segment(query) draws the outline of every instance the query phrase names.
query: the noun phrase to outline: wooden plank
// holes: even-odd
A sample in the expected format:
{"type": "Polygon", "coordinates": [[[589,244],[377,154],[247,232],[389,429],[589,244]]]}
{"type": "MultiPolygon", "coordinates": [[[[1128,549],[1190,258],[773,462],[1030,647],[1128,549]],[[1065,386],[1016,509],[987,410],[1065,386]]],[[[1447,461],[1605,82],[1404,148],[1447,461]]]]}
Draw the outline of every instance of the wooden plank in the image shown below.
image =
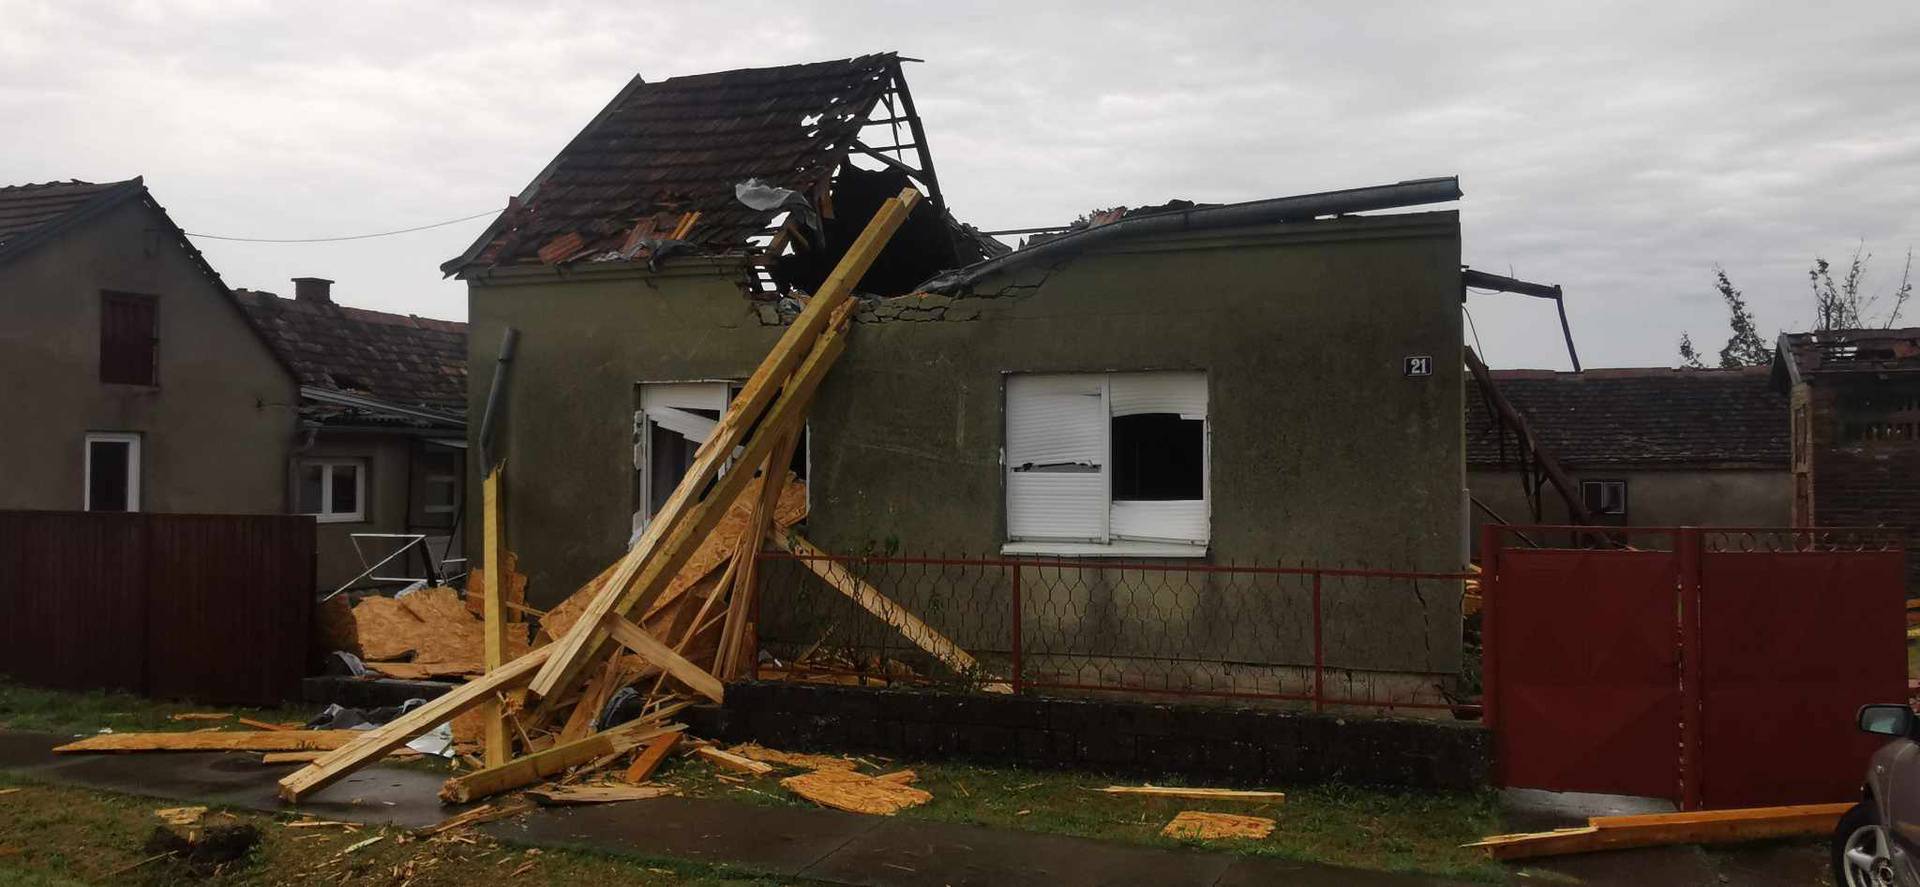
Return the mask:
{"type": "Polygon", "coordinates": [[[548,658],[554,648],[550,645],[535,650],[481,677],[432,700],[384,726],[358,734],[360,738],[281,780],[279,794],[287,801],[296,802],[401,746],[420,735],[502,691],[523,685],[548,658]]]}
{"type": "Polygon", "coordinates": [[[713,673],[724,681],[736,677],[742,669],[740,662],[747,619],[752,612],[752,598],[756,591],[757,556],[762,540],[773,524],[773,515],[785,487],[792,459],[804,430],[804,425],[778,442],[764,467],[761,494],[749,515],[748,528],[735,552],[734,569],[734,584],[731,590],[727,617],[715,655],[713,673]]]}
{"type": "Polygon", "coordinates": [[[951,641],[903,607],[860,580],[834,561],[825,558],[826,554],[793,531],[768,533],[768,539],[778,548],[803,557],[799,562],[829,585],[848,597],[867,611],[901,632],[908,640],[961,675],[974,675],[980,670],[978,662],[951,641]]]}
{"type": "Polygon", "coordinates": [[[1270,818],[1195,811],[1181,811],[1162,829],[1162,835],[1168,838],[1209,840],[1230,839],[1247,839],[1258,840],[1269,837],[1277,822],[1270,818]]]}
{"type": "Polygon", "coordinates": [[[177,751],[241,751],[282,752],[338,749],[361,737],[360,731],[342,730],[281,730],[277,731],[129,733],[102,734],[53,748],[54,753],[177,751]]]}
{"type": "MultiPolygon", "coordinates": [[[[263,754],[261,763],[265,765],[288,763],[310,763],[320,758],[326,752],[319,750],[311,751],[271,752],[263,754]]],[[[388,760],[401,760],[421,757],[423,753],[407,748],[401,748],[386,756],[388,760]]]]}
{"type": "MultiPolygon", "coordinates": [[[[500,492],[502,466],[492,465],[483,483],[483,667],[490,672],[505,664],[507,617],[502,605],[501,583],[507,578],[502,561],[502,530],[500,492]]],[[[511,756],[511,742],[500,700],[496,697],[483,701],[481,708],[483,756],[488,767],[504,764],[511,756]]]]}
{"type": "Polygon", "coordinates": [[[716,702],[722,702],[724,698],[724,686],[714,677],[620,615],[608,616],[611,635],[620,644],[658,666],[690,688],[716,702]]]}
{"type": "Polygon", "coordinates": [[[804,309],[736,395],[714,432],[698,451],[693,465],[611,577],[567,636],[556,643],[559,649],[530,684],[531,691],[544,699],[567,687],[604,643],[601,625],[608,614],[632,608],[626,592],[659,546],[683,520],[683,513],[728,459],[739,442],[768,409],[796,366],[814,349],[816,340],[921,197],[910,187],[895,200],[886,200],[804,309]]]}
{"type": "Polygon", "coordinates": [[[1798,836],[1821,836],[1830,834],[1851,803],[1592,818],[1588,826],[1541,832],[1491,836],[1464,846],[1481,848],[1493,859],[1518,859],[1662,845],[1727,843],[1798,836]]]}
{"type": "Polygon", "coordinates": [[[608,657],[602,669],[590,682],[573,709],[558,735],[558,742],[565,743],[585,737],[591,730],[593,722],[618,688],[621,666],[620,657],[608,657]]]}
{"type": "Polygon", "coordinates": [[[710,746],[700,746],[694,753],[719,767],[756,776],[764,775],[773,771],[773,766],[710,746]]]}
{"type": "Polygon", "coordinates": [[[527,794],[541,804],[551,806],[578,805],[643,800],[678,794],[678,789],[666,786],[600,785],[579,786],[550,786],[529,790],[527,794]]]}
{"type": "Polygon", "coordinates": [[[637,784],[645,782],[653,775],[677,746],[682,734],[676,732],[657,737],[649,742],[635,758],[622,777],[625,782],[637,784]]]}
{"type": "Polygon", "coordinates": [[[684,729],[682,725],[659,725],[660,714],[629,722],[569,743],[559,744],[548,749],[521,757],[505,764],[446,780],[438,795],[445,804],[462,804],[532,784],[601,757],[630,749],[659,735],[684,729]]]}
{"type": "Polygon", "coordinates": [[[1099,790],[1105,793],[1222,801],[1241,801],[1267,803],[1280,803],[1284,801],[1285,793],[1274,791],[1240,790],[1209,788],[1166,787],[1148,785],[1132,786],[1113,785],[1099,790]]]}
{"type": "Polygon", "coordinates": [[[894,781],[883,780],[850,771],[838,770],[819,770],[782,779],[781,785],[798,795],[820,805],[849,812],[873,815],[894,815],[901,809],[926,803],[933,797],[929,792],[894,781]]]}

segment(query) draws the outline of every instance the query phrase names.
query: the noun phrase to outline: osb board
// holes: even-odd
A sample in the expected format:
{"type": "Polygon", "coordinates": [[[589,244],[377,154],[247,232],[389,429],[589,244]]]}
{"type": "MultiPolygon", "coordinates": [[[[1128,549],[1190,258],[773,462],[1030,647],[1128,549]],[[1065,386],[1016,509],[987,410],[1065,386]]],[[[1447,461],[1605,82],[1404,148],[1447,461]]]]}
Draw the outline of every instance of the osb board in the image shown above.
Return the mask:
{"type": "MultiPolygon", "coordinates": [[[[516,554],[509,549],[501,554],[507,578],[502,586],[502,599],[505,604],[525,605],[528,580],[526,575],[518,571],[516,554]]],[[[484,618],[484,593],[485,572],[483,567],[476,566],[469,571],[466,583],[467,596],[465,600],[466,607],[476,618],[484,618]]],[[[524,611],[514,606],[504,606],[505,618],[510,623],[524,621],[524,611]]]]}
{"type": "Polygon", "coordinates": [[[369,661],[363,663],[367,668],[389,678],[405,680],[429,680],[453,678],[465,678],[483,674],[485,669],[482,663],[475,660],[418,663],[369,661]]]}
{"type": "Polygon", "coordinates": [[[1272,832],[1276,824],[1275,820],[1261,817],[1193,811],[1182,811],[1163,828],[1162,835],[1170,838],[1211,840],[1224,839],[1264,839],[1272,832]]]}
{"type": "MultiPolygon", "coordinates": [[[[365,661],[408,660],[417,665],[438,662],[465,663],[482,661],[484,652],[483,623],[468,611],[453,588],[439,587],[416,590],[400,598],[367,597],[351,610],[365,661]]],[[[508,660],[523,655],[530,649],[522,632],[508,631],[506,651],[508,660]]]]}
{"type": "Polygon", "coordinates": [[[881,780],[847,770],[818,770],[804,774],[781,779],[781,785],[798,795],[820,805],[849,812],[873,815],[893,815],[902,809],[927,803],[932,797],[930,793],[914,787],[881,780]]]}
{"type": "Polygon", "coordinates": [[[343,593],[320,602],[315,608],[314,625],[316,641],[322,651],[345,651],[358,656],[362,654],[351,603],[343,593]]]}
{"type": "Polygon", "coordinates": [[[853,770],[857,766],[854,762],[842,757],[780,751],[752,743],[746,743],[731,747],[730,752],[752,760],[809,770],[853,770]]]}

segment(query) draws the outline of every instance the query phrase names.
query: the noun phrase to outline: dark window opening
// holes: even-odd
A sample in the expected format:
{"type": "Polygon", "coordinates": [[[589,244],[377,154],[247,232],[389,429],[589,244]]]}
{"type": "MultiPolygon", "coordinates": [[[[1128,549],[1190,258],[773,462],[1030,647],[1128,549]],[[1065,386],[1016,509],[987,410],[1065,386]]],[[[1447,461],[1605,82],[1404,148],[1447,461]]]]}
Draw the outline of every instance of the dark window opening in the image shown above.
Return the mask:
{"type": "Polygon", "coordinates": [[[157,300],[151,296],[108,292],[102,295],[99,372],[102,383],[152,386],[156,384],[157,330],[157,300]]]}
{"type": "Polygon", "coordinates": [[[1582,481],[1581,486],[1583,504],[1589,513],[1596,516],[1615,515],[1625,515],[1627,511],[1627,489],[1625,481],[1603,480],[1601,481],[1582,481]]]}
{"type": "Polygon", "coordinates": [[[124,512],[131,510],[132,492],[130,488],[132,452],[132,442],[117,440],[94,440],[88,442],[88,474],[87,511],[124,512]]]}
{"type": "Polygon", "coordinates": [[[1204,420],[1188,419],[1174,413],[1151,413],[1114,417],[1111,426],[1112,498],[1117,501],[1148,501],[1199,500],[1204,498],[1204,420]]]}

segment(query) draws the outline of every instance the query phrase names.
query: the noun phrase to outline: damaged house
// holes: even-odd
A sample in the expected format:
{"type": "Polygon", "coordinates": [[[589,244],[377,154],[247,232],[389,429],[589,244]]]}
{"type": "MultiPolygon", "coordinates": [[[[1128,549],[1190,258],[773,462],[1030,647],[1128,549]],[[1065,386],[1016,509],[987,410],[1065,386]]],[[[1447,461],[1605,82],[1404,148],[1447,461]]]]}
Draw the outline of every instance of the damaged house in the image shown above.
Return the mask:
{"type": "MultiPolygon", "coordinates": [[[[538,607],[563,599],[618,556],[674,487],[733,395],[885,197],[911,185],[926,195],[862,281],[851,344],[820,387],[793,468],[809,485],[808,537],[830,553],[950,554],[1099,563],[1354,565],[1451,573],[1465,564],[1460,229],[1454,210],[1409,211],[1460,197],[1451,178],[1226,205],[1177,204],[1094,216],[1013,251],[954,219],[895,54],[837,61],[631,82],[542,170],[466,253],[442,267],[469,284],[471,332],[469,410],[479,415],[505,329],[519,331],[491,445],[508,464],[504,524],[538,607]]],[[[1134,571],[1081,566],[1051,585],[1059,605],[1022,610],[1030,631],[1074,632],[1116,659],[1173,634],[1209,660],[1276,668],[1314,661],[1305,629],[1277,640],[1236,626],[1250,608],[1286,609],[1293,626],[1310,621],[1303,598],[1238,587],[1196,570],[1162,591],[1180,606],[1115,608],[1114,589],[1134,571]]],[[[1328,665],[1356,671],[1446,677],[1461,666],[1458,583],[1452,593],[1386,588],[1328,595],[1328,665]]],[[[1000,580],[881,589],[925,616],[944,598],[995,616],[940,625],[977,655],[1007,649],[1006,584],[1000,580]]],[[[780,620],[780,589],[762,590],[767,622],[780,620]]]]}

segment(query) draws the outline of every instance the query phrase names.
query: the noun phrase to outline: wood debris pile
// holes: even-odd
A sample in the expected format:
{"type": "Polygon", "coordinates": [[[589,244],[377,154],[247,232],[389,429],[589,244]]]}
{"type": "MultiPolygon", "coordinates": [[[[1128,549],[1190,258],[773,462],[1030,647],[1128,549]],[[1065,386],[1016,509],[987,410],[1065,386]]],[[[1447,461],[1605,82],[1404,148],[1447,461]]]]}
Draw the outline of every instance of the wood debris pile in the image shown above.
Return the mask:
{"type": "MultiPolygon", "coordinates": [[[[921,197],[911,187],[885,203],[711,429],[680,482],[627,553],[568,600],[545,614],[531,649],[516,648],[504,637],[504,612],[516,607],[499,588],[512,569],[502,562],[496,516],[501,472],[492,467],[484,487],[484,560],[502,575],[485,581],[481,621],[451,596],[430,596],[414,607],[409,594],[360,617],[370,600],[351,610],[359,645],[375,663],[410,646],[413,664],[460,661],[474,649],[467,626],[479,625],[483,675],[325,754],[280,782],[280,795],[295,803],[438,726],[477,710],[487,756],[484,768],[449,781],[442,798],[463,803],[556,778],[568,786],[633,756],[628,771],[639,770],[653,743],[683,730],[668,719],[692,700],[722,701],[725,682],[748,670],[754,650],[755,554],[765,540],[801,556],[798,562],[943,664],[964,675],[978,674],[978,663],[948,639],[829,559],[788,527],[805,513],[805,488],[786,479],[812,396],[848,342],[854,287],[921,197]],[[375,646],[362,627],[375,619],[399,641],[375,646]]],[[[724,761],[729,753],[695,743],[697,754],[724,761]]],[[[734,755],[751,769],[769,764],[734,755]]]]}

